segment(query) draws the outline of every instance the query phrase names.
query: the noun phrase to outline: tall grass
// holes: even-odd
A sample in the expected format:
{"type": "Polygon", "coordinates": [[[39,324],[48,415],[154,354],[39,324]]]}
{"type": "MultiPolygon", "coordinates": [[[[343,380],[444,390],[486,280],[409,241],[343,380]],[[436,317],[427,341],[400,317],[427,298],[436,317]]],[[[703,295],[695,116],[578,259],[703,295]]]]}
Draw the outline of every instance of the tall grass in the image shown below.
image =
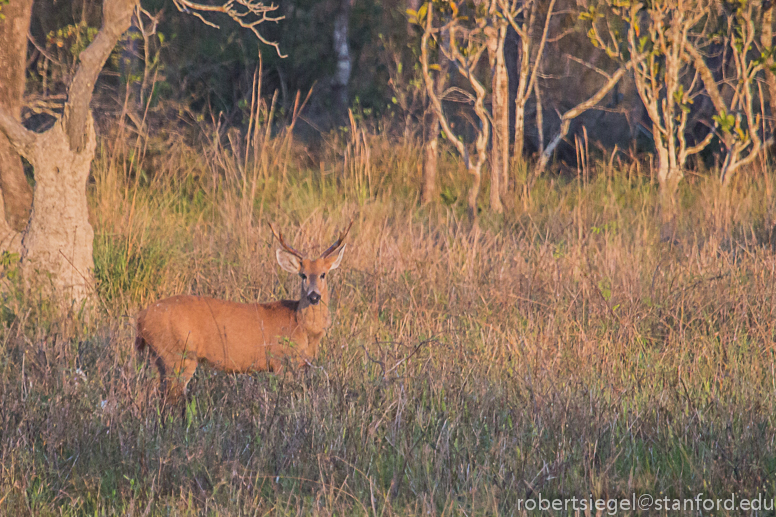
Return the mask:
{"type": "Polygon", "coordinates": [[[0,514],[15,515],[378,514],[515,514],[517,498],[559,495],[611,497],[642,493],[676,496],[743,497],[776,492],[774,304],[774,260],[770,231],[774,222],[773,175],[752,171],[727,192],[711,179],[692,177],[684,184],[673,220],[662,222],[655,187],[644,176],[602,164],[585,181],[554,176],[539,183],[528,207],[513,199],[503,217],[482,216],[475,227],[465,217],[465,178],[460,163],[447,156],[440,160],[442,197],[433,207],[417,208],[419,147],[362,132],[354,123],[351,131],[331,138],[314,160],[286,134],[251,133],[248,145],[226,145],[223,131],[196,149],[177,137],[151,145],[141,161],[116,142],[106,143],[95,164],[90,196],[95,232],[95,261],[102,312],[90,320],[59,320],[40,310],[33,299],[6,298],[0,355],[0,514]],[[297,281],[277,268],[267,220],[281,226],[296,247],[312,254],[325,248],[350,218],[356,218],[343,265],[332,277],[334,320],[315,366],[305,373],[232,375],[202,367],[192,381],[185,416],[163,411],[155,386],[156,371],[134,352],[131,316],[149,301],[176,293],[194,293],[247,302],[296,296],[297,281]]]}

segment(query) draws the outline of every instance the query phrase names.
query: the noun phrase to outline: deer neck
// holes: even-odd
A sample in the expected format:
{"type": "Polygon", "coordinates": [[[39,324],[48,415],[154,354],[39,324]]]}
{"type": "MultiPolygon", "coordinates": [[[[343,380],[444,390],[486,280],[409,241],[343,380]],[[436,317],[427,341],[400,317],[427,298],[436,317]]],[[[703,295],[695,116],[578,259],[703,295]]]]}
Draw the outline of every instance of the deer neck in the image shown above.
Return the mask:
{"type": "Polygon", "coordinates": [[[315,305],[310,304],[306,296],[300,299],[297,311],[297,320],[299,324],[303,326],[308,333],[314,335],[322,334],[331,324],[331,319],[329,309],[329,297],[328,293],[325,289],[321,296],[319,303],[315,305]]]}

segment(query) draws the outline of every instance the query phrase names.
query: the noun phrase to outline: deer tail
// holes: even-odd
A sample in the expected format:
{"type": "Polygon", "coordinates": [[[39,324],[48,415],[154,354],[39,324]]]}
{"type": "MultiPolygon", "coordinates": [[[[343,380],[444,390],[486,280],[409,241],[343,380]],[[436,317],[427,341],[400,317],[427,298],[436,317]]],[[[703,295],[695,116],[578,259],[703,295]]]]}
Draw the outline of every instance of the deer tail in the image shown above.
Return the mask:
{"type": "Polygon", "coordinates": [[[135,347],[138,352],[142,352],[145,348],[147,344],[146,340],[145,340],[142,336],[138,335],[135,340],[135,347]]]}

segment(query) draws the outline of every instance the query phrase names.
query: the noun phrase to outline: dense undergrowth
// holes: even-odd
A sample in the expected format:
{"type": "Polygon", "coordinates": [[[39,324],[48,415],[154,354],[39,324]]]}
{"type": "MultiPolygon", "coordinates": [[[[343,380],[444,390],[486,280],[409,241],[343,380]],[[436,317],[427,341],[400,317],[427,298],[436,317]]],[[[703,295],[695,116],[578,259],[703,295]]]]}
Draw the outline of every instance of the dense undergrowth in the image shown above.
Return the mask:
{"type": "Polygon", "coordinates": [[[417,196],[419,148],[365,135],[332,143],[316,160],[279,135],[248,161],[215,144],[197,149],[170,143],[139,158],[107,142],[94,165],[90,196],[94,227],[98,308],[91,316],[53,317],[39,301],[10,289],[4,303],[0,374],[0,513],[7,515],[102,515],[425,514],[518,514],[517,499],[542,496],[613,497],[647,493],[657,496],[749,497],[776,492],[776,376],[773,227],[775,209],[772,173],[748,170],[730,191],[704,176],[687,177],[672,216],[658,206],[657,188],[636,168],[599,166],[589,179],[554,177],[541,180],[527,204],[512,193],[504,217],[483,213],[474,227],[464,215],[466,176],[454,158],[442,159],[439,203],[419,208],[417,196]],[[175,293],[194,293],[248,302],[296,296],[297,282],[276,265],[268,220],[282,227],[295,246],[311,253],[321,251],[351,218],[355,219],[343,265],[332,277],[334,321],[315,366],[305,373],[232,375],[201,367],[192,382],[186,411],[164,411],[154,387],[156,372],[133,348],[132,315],[147,302],[175,293]]]}

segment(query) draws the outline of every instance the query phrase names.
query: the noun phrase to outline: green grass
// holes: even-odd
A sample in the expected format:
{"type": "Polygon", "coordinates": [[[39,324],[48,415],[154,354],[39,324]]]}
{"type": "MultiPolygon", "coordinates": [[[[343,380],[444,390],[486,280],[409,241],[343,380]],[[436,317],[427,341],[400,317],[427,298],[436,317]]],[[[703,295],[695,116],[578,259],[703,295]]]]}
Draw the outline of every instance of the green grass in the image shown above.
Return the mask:
{"type": "Polygon", "coordinates": [[[121,515],[408,514],[513,515],[520,497],[629,497],[632,492],[675,497],[747,497],[776,492],[776,402],[773,253],[769,239],[774,217],[773,176],[748,171],[730,192],[711,179],[691,176],[683,185],[673,218],[662,217],[656,187],[639,174],[602,170],[584,185],[569,178],[542,178],[527,206],[512,192],[504,216],[483,215],[475,228],[465,218],[466,178],[457,162],[443,156],[439,203],[419,209],[417,196],[419,148],[371,137],[370,154],[349,142],[335,142],[319,167],[305,162],[303,149],[295,147],[282,185],[283,161],[267,154],[252,195],[226,151],[175,146],[146,158],[143,177],[127,173],[103,153],[95,164],[90,199],[95,231],[95,264],[101,305],[96,317],[59,319],[24,295],[5,297],[0,361],[0,513],[7,515],[121,515]],[[334,320],[315,366],[306,373],[231,375],[201,366],[191,384],[186,413],[164,411],[155,389],[156,371],[134,352],[131,315],[158,297],[191,292],[242,301],[271,300],[296,294],[297,280],[278,270],[267,221],[280,225],[294,245],[312,254],[326,248],[351,217],[356,218],[342,267],[332,275],[334,320]]]}

